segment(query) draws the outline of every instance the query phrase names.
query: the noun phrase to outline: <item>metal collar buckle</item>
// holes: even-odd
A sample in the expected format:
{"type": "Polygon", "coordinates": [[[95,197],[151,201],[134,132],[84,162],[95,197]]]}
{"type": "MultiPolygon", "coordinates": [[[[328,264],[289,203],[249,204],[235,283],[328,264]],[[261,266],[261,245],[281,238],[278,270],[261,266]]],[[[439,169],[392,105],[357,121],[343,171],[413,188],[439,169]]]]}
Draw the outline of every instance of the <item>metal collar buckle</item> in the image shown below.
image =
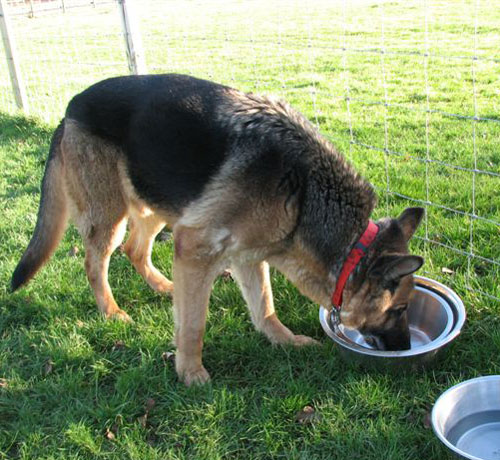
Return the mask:
{"type": "Polygon", "coordinates": [[[340,313],[340,308],[338,308],[334,306],[333,305],[330,314],[330,318],[332,326],[337,327],[339,326],[341,322],[340,313]]]}

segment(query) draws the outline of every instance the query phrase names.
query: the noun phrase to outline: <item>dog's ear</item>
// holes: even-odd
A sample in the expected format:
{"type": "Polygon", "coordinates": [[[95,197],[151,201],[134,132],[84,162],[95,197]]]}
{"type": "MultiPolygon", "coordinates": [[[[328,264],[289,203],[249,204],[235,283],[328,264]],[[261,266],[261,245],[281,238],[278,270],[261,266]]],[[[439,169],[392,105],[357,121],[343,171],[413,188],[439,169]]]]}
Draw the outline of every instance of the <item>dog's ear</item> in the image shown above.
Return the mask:
{"type": "Polygon", "coordinates": [[[424,208],[418,207],[411,207],[413,208],[408,208],[401,214],[397,220],[403,232],[406,241],[409,241],[414,234],[420,223],[424,214],[424,208]]]}
{"type": "Polygon", "coordinates": [[[424,262],[424,258],[414,255],[393,254],[395,255],[379,256],[369,271],[369,277],[377,279],[383,279],[388,281],[393,280],[397,280],[404,276],[411,274],[418,270],[424,262]]]}

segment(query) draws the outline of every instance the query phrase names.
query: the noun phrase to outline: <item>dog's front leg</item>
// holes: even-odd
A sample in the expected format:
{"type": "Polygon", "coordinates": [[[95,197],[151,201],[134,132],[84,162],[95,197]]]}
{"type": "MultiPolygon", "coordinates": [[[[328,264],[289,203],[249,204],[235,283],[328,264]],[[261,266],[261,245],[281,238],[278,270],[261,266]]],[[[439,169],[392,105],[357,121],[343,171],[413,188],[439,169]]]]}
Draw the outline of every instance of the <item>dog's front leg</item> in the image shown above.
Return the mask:
{"type": "Polygon", "coordinates": [[[280,322],[276,314],[274,307],[269,270],[269,266],[265,261],[256,263],[232,264],[233,274],[239,285],[250,312],[251,318],[257,330],[265,334],[272,343],[279,344],[291,344],[299,346],[303,345],[318,344],[317,341],[309,337],[301,335],[296,335],[280,322]]]}
{"type": "Polygon", "coordinates": [[[183,227],[174,229],[175,250],[174,255],[173,275],[175,288],[173,296],[174,304],[175,330],[175,341],[177,346],[176,361],[176,369],[178,376],[186,385],[207,383],[211,378],[202,363],[203,334],[204,335],[208,305],[212,284],[217,273],[215,265],[216,257],[207,244],[203,241],[203,237],[197,229],[183,227]]]}

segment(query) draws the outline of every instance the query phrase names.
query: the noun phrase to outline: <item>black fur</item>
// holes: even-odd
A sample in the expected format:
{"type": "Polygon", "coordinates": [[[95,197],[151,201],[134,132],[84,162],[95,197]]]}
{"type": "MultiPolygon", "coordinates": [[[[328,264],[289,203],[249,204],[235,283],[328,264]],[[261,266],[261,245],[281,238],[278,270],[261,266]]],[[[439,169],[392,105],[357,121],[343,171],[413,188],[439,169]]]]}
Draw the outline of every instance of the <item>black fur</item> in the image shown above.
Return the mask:
{"type": "Polygon", "coordinates": [[[92,133],[117,144],[127,155],[130,176],[139,195],[147,201],[162,207],[178,210],[199,196],[208,180],[215,174],[227,155],[227,145],[228,135],[217,124],[214,113],[223,96],[224,86],[187,76],[168,75],[128,76],[108,79],[95,84],[73,98],[68,107],[66,117],[77,121],[92,133]]]}
{"type": "Polygon", "coordinates": [[[352,170],[330,144],[320,137],[317,131],[304,117],[281,102],[273,102],[255,95],[232,92],[225,86],[187,76],[173,75],[160,75],[117,77],[97,83],[73,98],[68,107],[66,116],[77,121],[92,133],[117,144],[127,157],[130,177],[139,195],[146,201],[160,207],[178,211],[201,195],[206,184],[232,156],[238,156],[237,163],[241,180],[247,188],[252,184],[259,193],[270,195],[283,194],[299,204],[307,202],[299,214],[296,231],[324,263],[330,265],[334,273],[339,271],[350,245],[363,231],[375,203],[373,188],[352,170]]]}

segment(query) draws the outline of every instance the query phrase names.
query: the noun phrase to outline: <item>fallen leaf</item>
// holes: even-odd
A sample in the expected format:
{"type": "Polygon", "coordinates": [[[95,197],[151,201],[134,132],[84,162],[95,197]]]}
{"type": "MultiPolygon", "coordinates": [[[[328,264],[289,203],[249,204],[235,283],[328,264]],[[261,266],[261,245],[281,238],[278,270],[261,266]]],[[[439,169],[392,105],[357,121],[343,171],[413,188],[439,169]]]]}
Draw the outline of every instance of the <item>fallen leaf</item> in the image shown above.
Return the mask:
{"type": "Polygon", "coordinates": [[[422,422],[425,429],[430,429],[432,426],[431,417],[431,413],[432,412],[428,411],[424,414],[423,419],[423,421],[422,422]]]}
{"type": "Polygon", "coordinates": [[[149,413],[154,407],[156,403],[156,401],[152,398],[148,398],[146,402],[145,409],[145,413],[137,419],[140,425],[144,428],[146,427],[149,414],[149,413]]]}
{"type": "Polygon", "coordinates": [[[116,436],[115,435],[111,429],[107,428],[105,433],[105,437],[109,440],[111,441],[115,439],[116,436]]]}
{"type": "Polygon", "coordinates": [[[126,347],[125,343],[122,341],[116,341],[113,346],[112,349],[112,351],[120,351],[125,349],[126,347]]]}
{"type": "Polygon", "coordinates": [[[152,398],[148,398],[146,402],[146,412],[149,413],[154,407],[156,403],[154,399],[152,398]]]}
{"type": "Polygon", "coordinates": [[[54,365],[53,361],[49,359],[45,364],[43,370],[43,372],[44,376],[48,375],[53,372],[54,365]]]}
{"type": "Polygon", "coordinates": [[[68,256],[71,257],[75,257],[77,256],[79,252],[79,248],[75,246],[73,246],[68,252],[68,256]]]}
{"type": "Polygon", "coordinates": [[[452,275],[455,273],[454,271],[446,267],[442,267],[441,271],[445,274],[452,275]]]}
{"type": "Polygon", "coordinates": [[[310,424],[318,421],[321,419],[321,415],[317,413],[316,412],[314,408],[310,406],[305,406],[304,408],[295,415],[295,421],[301,424],[310,424]]]}
{"type": "Polygon", "coordinates": [[[0,378],[0,388],[6,388],[8,386],[7,381],[6,379],[2,378],[0,378]]]}
{"type": "Polygon", "coordinates": [[[142,427],[145,428],[147,424],[148,413],[146,412],[145,414],[139,417],[138,418],[137,420],[142,427]]]}
{"type": "Polygon", "coordinates": [[[85,323],[80,320],[77,320],[75,324],[76,324],[77,327],[83,327],[85,323]]]}
{"type": "Polygon", "coordinates": [[[168,352],[163,352],[161,358],[162,356],[162,360],[166,363],[175,361],[175,353],[166,351],[168,352]]]}

